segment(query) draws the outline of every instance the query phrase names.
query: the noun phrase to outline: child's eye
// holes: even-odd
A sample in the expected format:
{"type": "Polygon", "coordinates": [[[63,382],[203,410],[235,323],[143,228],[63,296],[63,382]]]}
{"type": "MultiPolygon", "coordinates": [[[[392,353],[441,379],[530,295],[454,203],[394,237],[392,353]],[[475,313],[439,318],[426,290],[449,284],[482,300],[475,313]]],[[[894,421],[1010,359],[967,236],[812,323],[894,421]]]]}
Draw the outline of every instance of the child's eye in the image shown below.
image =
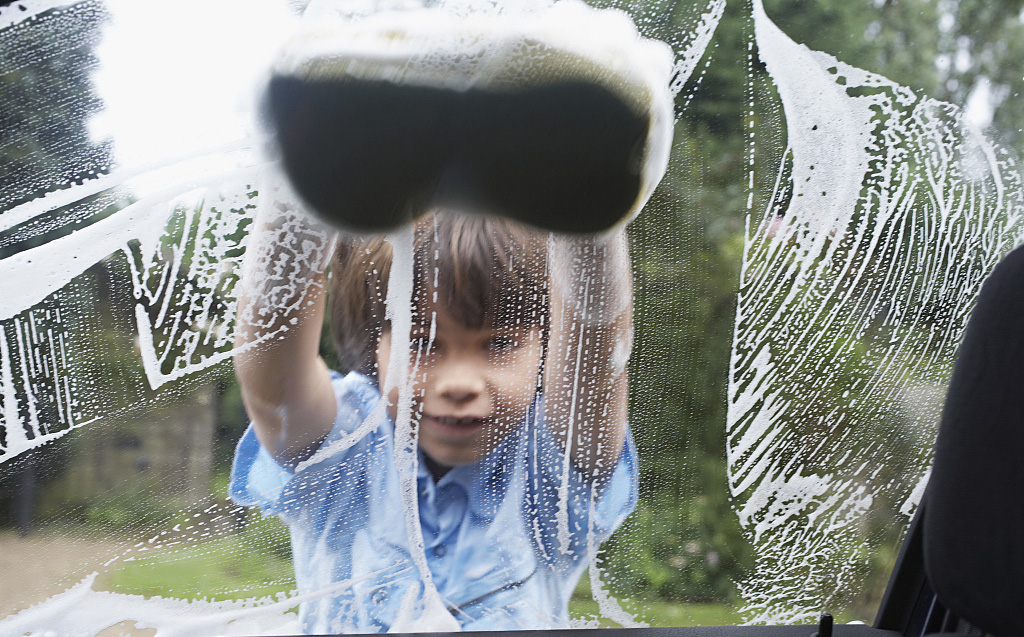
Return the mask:
{"type": "Polygon", "coordinates": [[[436,344],[432,342],[430,338],[426,335],[414,335],[410,337],[410,351],[427,351],[428,349],[436,349],[436,344]]]}
{"type": "Polygon", "coordinates": [[[520,339],[513,337],[508,337],[499,336],[493,337],[488,341],[488,349],[493,352],[504,352],[514,350],[520,348],[522,345],[520,339]]]}

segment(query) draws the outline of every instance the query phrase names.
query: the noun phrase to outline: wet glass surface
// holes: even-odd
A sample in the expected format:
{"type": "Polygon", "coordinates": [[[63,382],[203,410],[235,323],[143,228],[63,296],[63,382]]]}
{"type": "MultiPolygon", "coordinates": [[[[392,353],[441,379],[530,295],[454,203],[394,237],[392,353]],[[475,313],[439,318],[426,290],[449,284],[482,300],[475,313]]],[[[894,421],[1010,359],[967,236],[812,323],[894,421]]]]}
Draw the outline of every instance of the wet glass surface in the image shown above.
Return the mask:
{"type": "MultiPolygon", "coordinates": [[[[386,235],[392,279],[372,285],[362,302],[390,326],[386,356],[376,348],[378,333],[353,324],[338,338],[339,263],[329,280],[319,276],[335,249],[335,231],[312,220],[267,154],[267,129],[252,124],[268,66],[301,74],[301,65],[273,57],[290,32],[341,16],[356,34],[399,3],[309,4],[305,23],[294,3],[152,3],[27,1],[0,6],[0,557],[25,580],[0,585],[0,632],[183,629],[196,634],[268,634],[300,631],[299,606],[309,629],[364,630],[428,622],[437,627],[664,626],[808,622],[825,609],[844,621],[871,621],[903,535],[927,479],[932,440],[959,338],[982,280],[1022,236],[1020,61],[1024,26],[1007,4],[975,12],[976,2],[829,3],[611,2],[615,15],[577,7],[548,21],[540,42],[586,54],[553,64],[551,54],[512,48],[491,68],[474,59],[419,59],[409,77],[456,84],[467,76],[505,88],[568,70],[611,87],[636,109],[657,113],[659,92],[644,93],[611,60],[635,60],[674,103],[674,134],[663,179],[654,141],[637,157],[642,209],[619,240],[603,244],[469,223],[467,233],[482,237],[486,284],[444,283],[455,267],[433,248],[462,227],[451,210],[386,235]],[[324,323],[318,352],[331,370],[365,372],[334,383],[345,413],[327,437],[290,438],[261,487],[282,492],[263,507],[290,523],[229,498],[230,465],[249,422],[232,362],[276,350],[304,325],[324,323]],[[482,408],[435,412],[431,386],[460,351],[495,375],[482,408]],[[668,68],[644,56],[638,34],[668,43],[668,68]],[[453,455],[470,428],[485,432],[469,456],[453,455]],[[630,440],[618,451],[626,397],[630,440]],[[628,352],[629,273],[632,278],[632,349],[628,352]],[[310,313],[324,289],[329,310],[310,313]],[[557,604],[538,607],[541,590],[557,604]]],[[[437,46],[495,41],[545,12],[543,2],[509,7],[453,0],[402,27],[451,38],[437,46]],[[444,28],[473,23],[456,37],[444,28]]],[[[454,202],[509,201],[509,188],[467,193],[478,178],[450,167],[438,191],[454,202]]],[[[384,164],[377,185],[408,177],[384,164]]],[[[359,261],[373,283],[384,265],[359,261]]],[[[495,148],[530,138],[495,134],[495,148]]],[[[316,421],[302,410],[290,424],[316,421]]]]}

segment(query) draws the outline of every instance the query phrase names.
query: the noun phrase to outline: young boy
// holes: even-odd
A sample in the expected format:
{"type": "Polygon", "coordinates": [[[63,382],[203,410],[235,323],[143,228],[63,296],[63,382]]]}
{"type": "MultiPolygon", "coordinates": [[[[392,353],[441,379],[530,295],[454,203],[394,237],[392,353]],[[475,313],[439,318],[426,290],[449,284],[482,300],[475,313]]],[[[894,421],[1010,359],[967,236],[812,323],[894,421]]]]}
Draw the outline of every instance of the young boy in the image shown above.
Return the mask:
{"type": "Polygon", "coordinates": [[[631,281],[623,233],[606,240],[555,237],[502,220],[440,212],[420,218],[412,229],[411,306],[388,307],[389,287],[409,284],[391,275],[394,240],[342,238],[337,242],[329,285],[323,272],[325,235],[308,229],[301,213],[277,210],[264,212],[254,231],[240,303],[236,371],[252,423],[239,445],[232,477],[232,498],[279,516],[290,526],[303,630],[310,633],[402,630],[551,628],[566,625],[568,599],[590,556],[632,510],[636,501],[636,458],[626,427],[627,380],[625,370],[631,338],[631,281]],[[330,372],[317,353],[328,285],[332,293],[331,324],[339,355],[349,374],[330,372]],[[403,491],[401,469],[408,431],[416,441],[415,495],[403,491]],[[408,366],[407,384],[389,382],[397,360],[408,366]],[[395,333],[391,325],[412,325],[408,334],[395,333]]]}

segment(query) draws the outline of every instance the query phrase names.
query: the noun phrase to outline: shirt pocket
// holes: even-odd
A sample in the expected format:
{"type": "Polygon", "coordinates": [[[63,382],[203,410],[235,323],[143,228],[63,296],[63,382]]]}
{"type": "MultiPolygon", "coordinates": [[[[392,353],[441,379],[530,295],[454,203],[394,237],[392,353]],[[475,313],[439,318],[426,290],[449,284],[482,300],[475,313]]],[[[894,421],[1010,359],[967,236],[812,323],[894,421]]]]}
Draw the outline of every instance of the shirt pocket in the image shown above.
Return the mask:
{"type": "Polygon", "coordinates": [[[503,545],[493,545],[473,551],[461,562],[459,572],[452,579],[455,585],[449,586],[446,601],[453,613],[462,621],[488,609],[498,608],[519,599],[522,586],[532,579],[540,576],[538,560],[528,544],[521,537],[508,537],[503,545]]]}
{"type": "Polygon", "coordinates": [[[391,567],[376,571],[361,577],[357,575],[351,591],[354,599],[353,612],[355,629],[361,632],[371,633],[388,631],[397,617],[408,590],[422,588],[416,569],[412,564],[397,564],[391,567]]]}

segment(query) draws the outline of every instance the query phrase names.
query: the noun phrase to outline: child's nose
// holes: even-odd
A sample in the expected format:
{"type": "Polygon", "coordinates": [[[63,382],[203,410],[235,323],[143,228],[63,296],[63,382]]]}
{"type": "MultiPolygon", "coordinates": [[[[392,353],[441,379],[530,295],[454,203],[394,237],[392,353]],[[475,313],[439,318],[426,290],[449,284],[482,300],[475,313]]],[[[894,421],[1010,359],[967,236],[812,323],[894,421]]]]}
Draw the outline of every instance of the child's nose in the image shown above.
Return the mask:
{"type": "Polygon", "coordinates": [[[483,379],[467,370],[452,370],[451,373],[446,374],[438,381],[437,390],[441,396],[450,401],[460,404],[471,402],[480,396],[484,391],[484,384],[483,379]]]}

